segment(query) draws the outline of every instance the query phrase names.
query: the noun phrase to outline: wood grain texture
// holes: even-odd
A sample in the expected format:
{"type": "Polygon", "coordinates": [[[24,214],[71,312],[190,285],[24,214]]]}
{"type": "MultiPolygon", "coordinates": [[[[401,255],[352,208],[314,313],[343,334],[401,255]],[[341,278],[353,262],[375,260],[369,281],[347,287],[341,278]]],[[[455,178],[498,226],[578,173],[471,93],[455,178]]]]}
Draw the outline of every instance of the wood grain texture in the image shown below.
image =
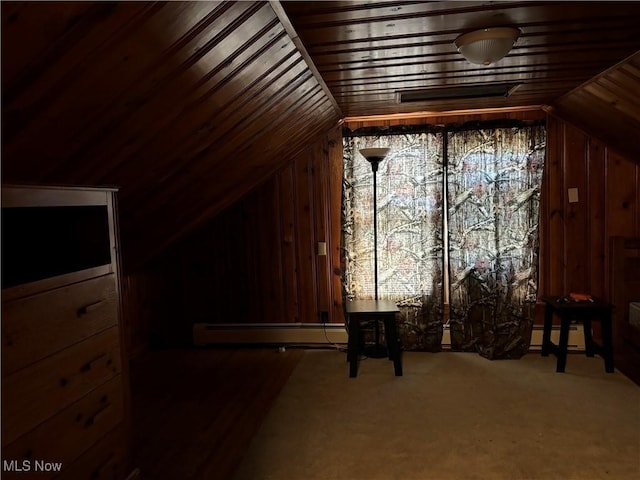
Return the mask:
{"type": "Polygon", "coordinates": [[[640,132],[640,101],[636,93],[640,82],[640,52],[636,52],[614,66],[580,85],[552,103],[553,113],[569,121],[634,161],[640,162],[640,147],[636,141],[629,141],[630,138],[636,138],[640,132]]]}
{"type": "MultiPolygon", "coordinates": [[[[297,157],[291,164],[220,215],[197,234],[162,256],[147,273],[133,276],[142,282],[144,325],[136,336],[136,342],[145,342],[145,331],[155,338],[182,339],[182,345],[191,342],[191,326],[195,319],[216,323],[316,323],[330,301],[329,319],[335,323],[343,322],[340,270],[340,212],[342,172],[342,141],[337,128],[297,157]],[[316,256],[317,241],[326,241],[332,261],[316,256]],[[180,266],[198,258],[202,275],[180,266]],[[201,300],[187,301],[180,291],[198,292],[201,300]],[[329,291],[322,291],[321,284],[331,278],[329,291]],[[314,165],[321,165],[318,171],[310,169],[314,165]]],[[[547,121],[548,136],[547,155],[541,200],[540,281],[539,295],[561,295],[575,290],[586,291],[608,298],[608,241],[613,234],[634,235],[637,230],[639,177],[635,163],[614,153],[601,142],[555,116],[549,115],[547,121]],[[568,204],[567,188],[579,188],[579,203],[568,204]]],[[[403,123],[439,123],[497,119],[499,114],[482,113],[477,115],[439,116],[398,120],[403,123]]],[[[532,120],[544,117],[544,111],[510,112],[506,117],[532,120]]],[[[347,123],[351,129],[377,124],[372,120],[347,123]]],[[[130,309],[133,325],[137,314],[135,303],[130,309]]],[[[377,120],[378,125],[389,125],[393,120],[377,120]]]]}
{"type": "MultiPolygon", "coordinates": [[[[374,2],[10,2],[2,5],[3,180],[9,182],[121,186],[119,197],[123,264],[125,272],[136,271],[171,246],[199,231],[212,219],[297,159],[316,137],[332,129],[342,116],[428,112],[445,111],[548,104],[574,122],[591,121],[582,128],[628,157],[637,142],[624,141],[637,133],[639,105],[635,93],[640,82],[640,68],[637,55],[640,6],[632,1],[616,4],[553,2],[374,2]],[[509,56],[494,65],[482,68],[464,61],[451,42],[467,30],[496,25],[515,25],[523,32],[509,56]],[[524,83],[509,97],[397,104],[397,90],[515,81],[524,83]],[[601,73],[628,57],[617,69],[601,73]]],[[[324,310],[332,296],[323,289],[331,282],[321,272],[316,287],[324,310]]],[[[309,251],[303,259],[297,250],[296,267],[308,268],[309,251]]],[[[330,221],[313,224],[319,238],[330,221]]],[[[311,313],[303,298],[300,308],[311,313]]],[[[298,220],[306,213],[295,210],[298,220]]],[[[407,121],[395,118],[389,124],[407,121]]]]}
{"type": "Polygon", "coordinates": [[[16,439],[18,434],[29,430],[61,409],[69,405],[95,388],[119,374],[121,370],[120,350],[117,327],[113,327],[80,343],[65,349],[38,363],[3,378],[3,397],[2,412],[3,416],[2,437],[3,446],[16,439]]]}
{"type": "Polygon", "coordinates": [[[283,7],[345,116],[421,111],[430,111],[547,104],[640,49],[636,26],[640,18],[639,5],[618,4],[612,9],[604,4],[559,2],[436,2],[373,1],[365,2],[284,2],[283,7]],[[523,32],[506,58],[486,67],[469,63],[457,52],[453,42],[462,33],[493,26],[515,26],[523,32]],[[395,97],[398,91],[434,88],[457,85],[524,82],[509,98],[458,99],[398,104],[395,97]]]}
{"type": "Polygon", "coordinates": [[[19,183],[98,185],[121,185],[119,200],[124,269],[129,272],[141,266],[160,251],[202,227],[211,218],[278,171],[312,138],[336,124],[340,115],[314,75],[301,52],[268,2],[91,2],[75,4],[60,2],[26,2],[2,7],[3,127],[3,180],[19,183]]]}
{"type": "Polygon", "coordinates": [[[547,160],[543,185],[543,207],[541,214],[544,234],[541,238],[541,259],[544,276],[544,284],[540,295],[564,295],[574,291],[584,291],[607,299],[609,295],[609,247],[611,236],[638,236],[637,214],[639,181],[638,172],[640,166],[631,159],[621,156],[599,140],[551,114],[548,120],[547,160]],[[579,188],[579,202],[569,204],[567,190],[573,187],[579,188]]]}
{"type": "Polygon", "coordinates": [[[118,298],[116,290],[116,280],[114,275],[108,275],[42,293],[38,295],[9,302],[2,302],[2,376],[8,375],[65,347],[83,340],[118,323],[118,298]]]}
{"type": "MultiPolygon", "coordinates": [[[[92,448],[97,441],[112,454],[117,450],[117,457],[109,461],[109,479],[122,480],[130,467],[131,441],[128,355],[124,347],[128,335],[121,328],[119,249],[115,189],[20,186],[2,185],[3,204],[23,210],[38,206],[44,215],[37,221],[50,226],[51,232],[33,232],[40,243],[50,241],[55,248],[45,248],[49,258],[30,259],[45,264],[52,260],[67,264],[68,268],[57,270],[42,269],[46,278],[3,289],[2,451],[4,458],[13,459],[20,464],[22,460],[61,461],[63,478],[107,478],[105,459],[96,457],[92,448]],[[77,216],[72,223],[61,221],[58,227],[70,232],[63,242],[51,240],[56,222],[46,218],[53,208],[68,210],[97,205],[106,212],[99,215],[106,228],[96,230],[87,216],[77,216]],[[112,252],[100,258],[101,266],[74,271],[87,265],[74,262],[76,251],[90,251],[89,246],[101,244],[112,252]],[[82,468],[76,468],[75,459],[82,456],[82,468]],[[67,476],[67,469],[82,476],[67,476]]],[[[11,468],[6,474],[13,479],[21,475],[11,468]]]]}
{"type": "Polygon", "coordinates": [[[126,275],[123,284],[124,320],[130,334],[131,353],[138,356],[150,345],[192,345],[192,327],[195,322],[216,323],[317,323],[321,321],[321,312],[328,312],[328,322],[344,322],[339,272],[340,264],[340,208],[342,180],[342,141],[340,128],[335,128],[329,133],[318,138],[309,148],[295,156],[291,163],[220,214],[193,235],[177,244],[139,271],[126,275]],[[317,244],[320,240],[327,243],[328,256],[317,256],[317,244]]]}

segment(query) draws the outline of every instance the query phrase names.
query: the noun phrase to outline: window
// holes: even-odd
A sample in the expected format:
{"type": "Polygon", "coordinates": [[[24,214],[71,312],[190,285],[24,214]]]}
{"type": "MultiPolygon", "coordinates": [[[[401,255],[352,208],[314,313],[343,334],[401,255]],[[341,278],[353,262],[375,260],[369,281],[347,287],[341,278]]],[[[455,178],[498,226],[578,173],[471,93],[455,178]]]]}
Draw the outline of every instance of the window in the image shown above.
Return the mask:
{"type": "MultiPolygon", "coordinates": [[[[358,152],[365,147],[390,147],[391,151],[380,165],[377,175],[378,257],[378,298],[398,301],[404,320],[404,343],[427,349],[439,348],[442,331],[444,303],[449,300],[452,342],[462,349],[478,345],[478,335],[489,338],[501,329],[517,329],[528,317],[536,296],[539,198],[545,151],[545,131],[543,126],[516,126],[450,130],[432,128],[428,131],[411,131],[388,135],[344,135],[343,249],[345,294],[348,299],[365,299],[374,297],[373,200],[373,175],[370,165],[358,152]]],[[[499,331],[508,341],[512,332],[499,331]]],[[[520,349],[520,339],[513,342],[520,349]]]]}

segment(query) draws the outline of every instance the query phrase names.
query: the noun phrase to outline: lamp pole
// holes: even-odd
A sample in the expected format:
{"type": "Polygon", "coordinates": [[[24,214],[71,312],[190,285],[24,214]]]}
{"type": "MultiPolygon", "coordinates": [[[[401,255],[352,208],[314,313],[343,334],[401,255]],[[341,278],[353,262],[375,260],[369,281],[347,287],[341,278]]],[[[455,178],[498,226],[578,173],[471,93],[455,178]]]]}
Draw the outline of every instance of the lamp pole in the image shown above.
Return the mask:
{"type": "Polygon", "coordinates": [[[384,160],[386,156],[389,152],[391,148],[365,148],[360,150],[360,152],[363,156],[371,165],[373,176],[373,227],[374,249],[374,284],[375,300],[378,301],[378,265],[377,242],[377,174],[379,163],[384,160]]]}
{"type": "Polygon", "coordinates": [[[378,265],[377,242],[377,175],[378,165],[382,158],[377,157],[367,158],[371,163],[373,178],[373,227],[374,249],[374,290],[375,294],[374,299],[378,301],[378,265]]]}
{"type": "MultiPolygon", "coordinates": [[[[377,241],[377,173],[379,164],[386,156],[390,150],[389,148],[366,148],[359,151],[371,165],[373,177],[373,230],[374,252],[374,283],[375,301],[378,302],[378,264],[377,241]]],[[[385,358],[388,354],[387,349],[380,344],[380,334],[379,321],[374,322],[375,345],[365,351],[369,357],[376,358],[385,358]]]]}

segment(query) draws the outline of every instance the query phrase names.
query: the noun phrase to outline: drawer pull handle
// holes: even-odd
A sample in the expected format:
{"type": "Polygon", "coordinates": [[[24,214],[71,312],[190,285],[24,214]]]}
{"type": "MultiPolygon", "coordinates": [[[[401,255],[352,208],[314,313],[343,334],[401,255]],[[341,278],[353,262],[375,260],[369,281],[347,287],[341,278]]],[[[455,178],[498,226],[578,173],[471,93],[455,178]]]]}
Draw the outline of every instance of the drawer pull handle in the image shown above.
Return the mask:
{"type": "Polygon", "coordinates": [[[85,423],[85,427],[88,427],[95,424],[100,418],[104,416],[106,412],[111,406],[111,404],[106,404],[97,410],[92,416],[87,419],[85,423]]]}
{"type": "Polygon", "coordinates": [[[86,372],[90,371],[95,363],[107,356],[106,352],[97,356],[82,366],[81,371],[82,372],[86,372]]]}
{"type": "Polygon", "coordinates": [[[106,300],[102,299],[95,302],[86,305],[81,307],[77,310],[77,317],[79,318],[92,312],[98,309],[105,301],[106,300]]]}
{"type": "Polygon", "coordinates": [[[91,476],[91,480],[97,480],[101,478],[101,472],[104,468],[110,464],[114,463],[115,459],[115,457],[114,453],[112,453],[99,465],[98,465],[96,469],[92,472],[91,476]]]}

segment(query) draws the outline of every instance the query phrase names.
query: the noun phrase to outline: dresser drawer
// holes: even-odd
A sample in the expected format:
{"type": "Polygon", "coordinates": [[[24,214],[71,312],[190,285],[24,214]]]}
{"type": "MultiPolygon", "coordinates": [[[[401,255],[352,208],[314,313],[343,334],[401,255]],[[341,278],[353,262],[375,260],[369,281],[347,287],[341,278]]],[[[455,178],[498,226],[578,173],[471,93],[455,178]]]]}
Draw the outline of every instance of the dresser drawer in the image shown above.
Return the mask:
{"type": "MultiPolygon", "coordinates": [[[[35,470],[37,461],[46,461],[68,466],[92,445],[114,428],[122,421],[124,408],[122,390],[121,376],[120,375],[97,388],[81,399],[44,422],[3,449],[3,459],[8,461],[17,460],[21,466],[25,461],[35,470]]],[[[51,471],[48,477],[44,471],[38,478],[51,478],[55,474],[51,471]]],[[[6,471],[2,478],[13,478],[6,471]]],[[[17,472],[12,473],[18,478],[17,472]]]]}
{"type": "Polygon", "coordinates": [[[2,307],[2,375],[8,375],[51,354],[117,324],[118,318],[118,310],[115,275],[111,274],[6,303],[2,307]]]}
{"type": "Polygon", "coordinates": [[[128,475],[129,459],[127,455],[127,448],[129,448],[124,436],[124,427],[121,425],[109,433],[102,439],[71,464],[64,466],[60,475],[56,477],[56,480],[122,480],[128,475]]]}
{"type": "Polygon", "coordinates": [[[61,409],[68,406],[121,372],[121,366],[118,327],[113,327],[100,333],[2,379],[2,444],[6,445],[52,416],[61,409]]]}

